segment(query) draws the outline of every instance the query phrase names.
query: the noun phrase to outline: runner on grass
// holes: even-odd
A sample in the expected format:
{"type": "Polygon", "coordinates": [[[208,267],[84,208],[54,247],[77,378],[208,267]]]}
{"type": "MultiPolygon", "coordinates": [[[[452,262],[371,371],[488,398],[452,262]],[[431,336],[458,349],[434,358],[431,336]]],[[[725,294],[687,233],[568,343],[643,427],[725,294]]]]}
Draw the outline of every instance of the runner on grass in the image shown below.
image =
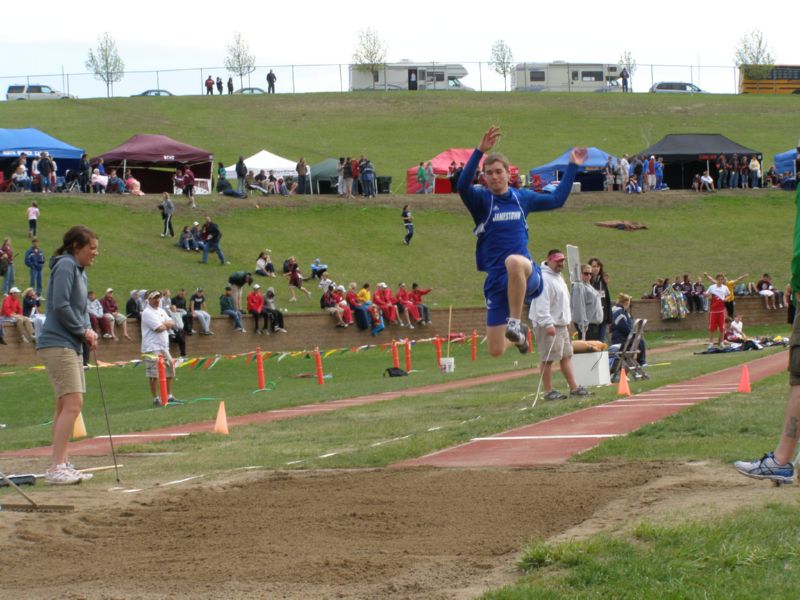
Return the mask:
{"type": "Polygon", "coordinates": [[[517,346],[521,353],[528,352],[527,327],[521,323],[523,303],[541,293],[542,283],[540,267],[532,259],[528,249],[528,227],[526,218],[529,212],[557,209],[563,206],[571,190],[578,166],[585,162],[588,152],[586,148],[578,147],[572,149],[568,166],[559,185],[552,194],[509,188],[510,171],[508,159],[500,153],[486,153],[494,147],[502,135],[498,127],[492,126],[487,131],[464,168],[457,185],[459,195],[472,216],[476,226],[474,232],[477,237],[476,260],[478,270],[487,274],[484,286],[484,293],[487,309],[487,336],[489,351],[492,356],[501,356],[507,347],[506,339],[517,346]],[[486,154],[483,165],[486,186],[471,185],[481,160],[486,154]]]}

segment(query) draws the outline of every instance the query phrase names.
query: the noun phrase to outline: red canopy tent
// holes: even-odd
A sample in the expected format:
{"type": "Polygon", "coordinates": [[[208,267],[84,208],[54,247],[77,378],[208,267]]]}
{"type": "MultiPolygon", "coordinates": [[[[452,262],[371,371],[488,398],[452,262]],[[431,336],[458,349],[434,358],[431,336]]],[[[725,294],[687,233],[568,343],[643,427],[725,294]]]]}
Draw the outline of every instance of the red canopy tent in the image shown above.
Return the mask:
{"type": "MultiPolygon", "coordinates": [[[[467,162],[474,149],[456,148],[452,148],[442,152],[430,160],[432,164],[436,177],[434,191],[437,194],[456,193],[456,190],[451,190],[451,186],[448,178],[448,169],[453,160],[458,166],[467,162]]],[[[421,187],[417,180],[417,174],[419,165],[407,168],[407,180],[406,185],[407,193],[418,193],[421,187]]],[[[518,173],[518,168],[512,165],[511,170],[512,174],[518,173]]],[[[481,159],[481,168],[483,163],[481,159]]],[[[423,162],[427,164],[428,160],[423,162]]]]}
{"type": "MultiPolygon", "coordinates": [[[[197,186],[201,187],[201,180],[207,180],[209,191],[213,164],[213,156],[211,152],[182,143],[163,135],[151,134],[137,134],[119,146],[90,160],[93,166],[102,158],[106,166],[107,173],[109,167],[118,169],[129,168],[142,185],[142,189],[148,193],[173,192],[172,178],[177,168],[184,165],[190,166],[198,181],[197,186]]],[[[120,177],[124,174],[119,172],[120,177]]]]}

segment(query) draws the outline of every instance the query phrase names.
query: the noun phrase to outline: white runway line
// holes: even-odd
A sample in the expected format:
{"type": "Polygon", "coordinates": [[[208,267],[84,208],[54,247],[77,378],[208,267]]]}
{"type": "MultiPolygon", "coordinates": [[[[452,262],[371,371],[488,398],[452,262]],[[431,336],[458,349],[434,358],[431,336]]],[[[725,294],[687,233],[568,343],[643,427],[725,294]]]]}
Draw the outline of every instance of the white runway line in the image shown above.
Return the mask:
{"type": "Polygon", "coordinates": [[[193,476],[178,480],[171,481],[160,485],[163,487],[180,484],[185,482],[204,477],[206,475],[200,475],[196,476],[193,476]]]}

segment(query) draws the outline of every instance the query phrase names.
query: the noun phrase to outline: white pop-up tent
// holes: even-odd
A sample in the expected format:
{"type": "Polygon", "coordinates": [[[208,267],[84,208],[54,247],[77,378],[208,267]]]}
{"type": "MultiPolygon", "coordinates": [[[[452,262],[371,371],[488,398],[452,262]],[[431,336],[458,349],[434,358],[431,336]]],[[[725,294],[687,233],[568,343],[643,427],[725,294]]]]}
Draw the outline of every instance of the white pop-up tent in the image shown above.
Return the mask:
{"type": "MultiPolygon", "coordinates": [[[[297,180],[296,162],[287,159],[271,153],[265,150],[263,150],[244,160],[247,169],[257,175],[262,168],[268,174],[271,169],[277,178],[281,178],[292,177],[297,180]]],[[[235,168],[235,164],[226,168],[226,177],[231,180],[237,179],[235,168]]],[[[311,174],[311,169],[309,168],[309,177],[311,174]]]]}

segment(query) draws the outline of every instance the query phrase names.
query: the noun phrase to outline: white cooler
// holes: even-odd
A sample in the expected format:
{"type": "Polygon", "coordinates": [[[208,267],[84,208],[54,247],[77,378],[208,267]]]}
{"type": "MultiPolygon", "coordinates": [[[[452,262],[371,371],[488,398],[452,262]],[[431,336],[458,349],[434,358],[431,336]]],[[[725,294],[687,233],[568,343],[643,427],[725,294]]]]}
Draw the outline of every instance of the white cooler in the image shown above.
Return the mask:
{"type": "Polygon", "coordinates": [[[607,351],[575,354],[572,357],[572,361],[573,371],[577,384],[585,387],[594,386],[610,385],[609,357],[607,351]]]}

